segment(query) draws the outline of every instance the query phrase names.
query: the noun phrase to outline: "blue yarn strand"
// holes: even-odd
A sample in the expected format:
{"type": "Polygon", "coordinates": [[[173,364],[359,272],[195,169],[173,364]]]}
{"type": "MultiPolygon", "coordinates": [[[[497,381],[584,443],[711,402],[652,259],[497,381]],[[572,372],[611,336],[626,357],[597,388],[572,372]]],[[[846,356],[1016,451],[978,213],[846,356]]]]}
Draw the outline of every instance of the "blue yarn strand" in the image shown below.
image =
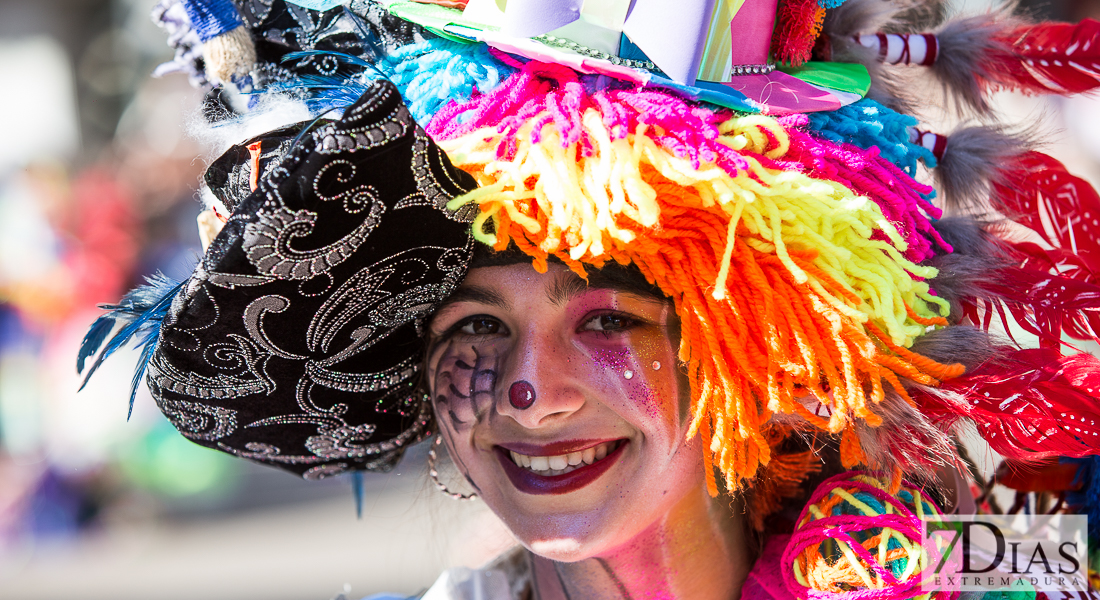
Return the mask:
{"type": "Polygon", "coordinates": [[[909,127],[918,125],[914,117],[898,113],[870,99],[863,99],[835,111],[817,112],[808,114],[811,129],[824,138],[837,143],[849,143],[864,149],[878,147],[882,156],[896,165],[911,176],[916,176],[918,160],[930,168],[936,167],[936,159],[930,150],[909,141],[909,127]]]}
{"type": "Polygon", "coordinates": [[[405,98],[411,113],[419,124],[426,125],[434,114],[451,101],[461,102],[467,100],[477,92],[488,92],[497,87],[516,70],[492,56],[486,45],[461,43],[441,38],[434,38],[423,42],[403,47],[378,64],[379,70],[395,84],[405,98]]]}

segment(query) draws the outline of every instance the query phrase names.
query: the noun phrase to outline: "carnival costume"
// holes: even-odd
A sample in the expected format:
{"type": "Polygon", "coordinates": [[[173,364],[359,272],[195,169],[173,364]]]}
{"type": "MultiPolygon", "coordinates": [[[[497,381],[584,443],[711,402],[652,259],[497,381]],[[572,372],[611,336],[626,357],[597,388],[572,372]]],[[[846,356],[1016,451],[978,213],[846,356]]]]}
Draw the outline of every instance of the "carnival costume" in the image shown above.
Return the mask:
{"type": "MultiPolygon", "coordinates": [[[[203,445],[313,478],[391,468],[407,447],[434,432],[430,400],[419,387],[425,320],[462,282],[476,247],[524,252],[539,272],[557,260],[581,276],[610,262],[632,265],[671,299],[683,329],[679,357],[691,384],[691,436],[702,435],[710,492],[752,490],[750,516],[757,529],[780,499],[796,495],[820,463],[805,446],[790,452],[792,437],[834,443],[844,468],[876,472],[878,478],[849,477],[822,492],[845,487],[917,513],[940,510],[906,480],[927,481],[943,466],[963,465],[955,435],[971,422],[998,454],[1023,461],[1075,460],[1072,506],[1098,508],[1100,361],[1086,354],[1063,355],[1064,339],[1100,339],[1100,195],[1054,159],[1029,148],[1028,135],[1000,125],[969,125],[943,137],[920,127],[897,74],[909,64],[939,81],[960,110],[990,118],[988,94],[1003,89],[1066,95],[1100,86],[1100,23],[1035,23],[1004,10],[938,23],[933,11],[876,0],[702,0],[669,6],[663,2],[323,0],[164,0],[154,16],[171,34],[177,58],[161,71],[182,70],[211,91],[202,110],[223,147],[204,176],[210,246],[186,282],[158,279],[130,294],[92,325],[78,358],[88,377],[114,351],[136,337],[144,347],[134,386],[144,379],[161,409],[185,437],[203,445]],[[991,322],[1011,320],[1040,339],[1041,349],[1025,349],[987,334],[991,322]],[[1009,220],[1033,237],[1001,237],[1009,220]],[[929,169],[937,186],[919,181],[929,169]]],[[[863,585],[817,578],[803,551],[814,541],[796,534],[782,561],[792,594],[845,592],[863,585]]],[[[885,599],[918,596],[897,575],[867,567],[861,572],[893,586],[885,599]]]]}

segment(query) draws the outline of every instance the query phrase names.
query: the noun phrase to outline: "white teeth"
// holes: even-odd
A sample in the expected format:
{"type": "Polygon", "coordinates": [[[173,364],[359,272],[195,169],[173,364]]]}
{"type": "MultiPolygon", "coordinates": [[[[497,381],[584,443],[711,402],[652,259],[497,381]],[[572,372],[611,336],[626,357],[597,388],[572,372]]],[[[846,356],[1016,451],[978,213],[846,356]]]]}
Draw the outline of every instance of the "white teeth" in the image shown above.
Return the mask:
{"type": "Polygon", "coordinates": [[[606,457],[608,453],[617,447],[618,442],[606,442],[584,450],[561,455],[549,456],[530,456],[510,451],[510,455],[514,463],[549,476],[567,473],[582,466],[591,464],[606,457]]]}
{"type": "Polygon", "coordinates": [[[530,467],[531,463],[531,457],[524,455],[511,451],[510,453],[513,460],[516,464],[521,466],[530,467]]]}

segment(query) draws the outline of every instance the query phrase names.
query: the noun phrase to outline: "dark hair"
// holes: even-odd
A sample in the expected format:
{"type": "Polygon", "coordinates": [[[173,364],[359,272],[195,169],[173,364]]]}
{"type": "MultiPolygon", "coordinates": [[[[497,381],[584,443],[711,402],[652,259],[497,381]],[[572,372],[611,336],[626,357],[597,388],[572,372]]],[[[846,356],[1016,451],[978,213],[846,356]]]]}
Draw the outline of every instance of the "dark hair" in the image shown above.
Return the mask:
{"type": "MultiPolygon", "coordinates": [[[[642,296],[649,297],[665,302],[669,297],[656,284],[649,282],[635,265],[623,265],[614,261],[610,261],[600,268],[585,265],[589,285],[596,287],[611,287],[642,296]]],[[[474,250],[470,268],[501,266],[526,263],[530,264],[534,259],[511,244],[506,250],[498,252],[482,244],[478,244],[474,250]]],[[[547,259],[551,263],[564,264],[559,258],[552,256],[547,259]]]]}

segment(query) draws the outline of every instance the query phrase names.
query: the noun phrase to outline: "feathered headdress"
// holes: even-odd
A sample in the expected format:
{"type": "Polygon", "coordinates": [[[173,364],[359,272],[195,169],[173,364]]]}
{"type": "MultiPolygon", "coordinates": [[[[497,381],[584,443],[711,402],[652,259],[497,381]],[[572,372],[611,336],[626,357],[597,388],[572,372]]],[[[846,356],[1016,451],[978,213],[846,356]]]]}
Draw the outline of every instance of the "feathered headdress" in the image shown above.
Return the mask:
{"type": "MultiPolygon", "coordinates": [[[[680,355],[692,384],[692,435],[703,435],[706,463],[717,466],[731,490],[763,480],[781,441],[794,431],[835,437],[844,465],[926,475],[958,460],[952,436],[960,422],[975,422],[997,450],[1018,456],[1096,455],[1092,430],[1076,427],[1097,417],[1095,358],[1060,355],[1063,336],[1096,340],[1100,297],[1093,230],[1100,200],[1092,188],[1003,126],[968,127],[940,137],[894,109],[913,105],[896,84],[894,65],[925,65],[973,109],[987,110],[986,95],[995,89],[1071,93],[1094,88],[1096,25],[1035,24],[1002,12],[944,23],[933,32],[897,33],[907,22],[901,9],[877,0],[838,3],[701,0],[668,7],[662,2],[357,2],[315,10],[277,0],[268,10],[238,15],[260,57],[223,111],[229,121],[276,120],[276,100],[296,99],[316,121],[283,122],[277,132],[237,140],[205,176],[212,207],[225,223],[197,271],[174,298],[150,366],[153,393],[180,430],[200,443],[314,476],[387,465],[430,426],[413,388],[421,347],[414,341],[425,317],[461,281],[472,242],[527,252],[538,270],[553,256],[581,275],[610,261],[634,265],[673,300],[683,328],[680,355]],[[1042,339],[1041,353],[991,342],[985,329],[1010,317],[1042,339]],[[997,213],[1039,234],[1045,245],[999,238],[997,213]],[[438,234],[428,268],[401,261],[438,234]],[[916,179],[921,165],[934,169],[942,194],[916,179]],[[419,218],[401,229],[413,209],[433,215],[430,235],[419,218]]],[[[81,357],[91,356],[105,340],[99,327],[89,336],[81,357]]]]}

